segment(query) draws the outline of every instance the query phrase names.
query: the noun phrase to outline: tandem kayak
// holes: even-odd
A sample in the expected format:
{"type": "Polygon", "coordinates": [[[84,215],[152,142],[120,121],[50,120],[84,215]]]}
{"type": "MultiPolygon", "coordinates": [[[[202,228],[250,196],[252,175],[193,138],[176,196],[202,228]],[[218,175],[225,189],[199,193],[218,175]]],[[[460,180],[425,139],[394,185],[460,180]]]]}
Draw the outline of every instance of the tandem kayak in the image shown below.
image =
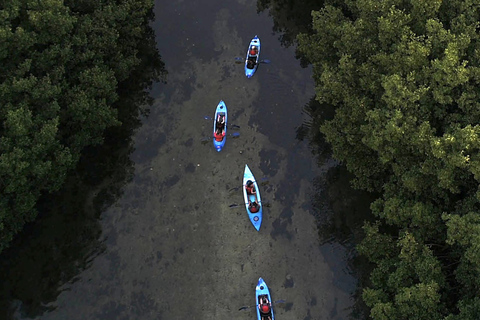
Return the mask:
{"type": "Polygon", "coordinates": [[[248,214],[250,220],[254,226],[257,231],[259,231],[262,221],[262,215],[263,207],[261,201],[260,193],[258,187],[258,185],[248,165],[245,165],[244,175],[243,180],[243,191],[245,207],[248,214]],[[257,213],[252,213],[249,208],[249,200],[253,202],[255,199],[255,195],[247,195],[246,186],[248,181],[252,181],[256,191],[256,197],[259,205],[259,209],[257,213]]]}
{"type": "Polygon", "coordinates": [[[248,48],[246,56],[245,65],[245,74],[247,78],[251,78],[257,69],[258,67],[260,51],[260,41],[256,34],[255,36],[251,41],[248,48]],[[256,54],[253,54],[252,50],[255,50],[256,47],[256,54]]]}
{"type": "Polygon", "coordinates": [[[269,319],[274,320],[274,315],[272,307],[272,302],[270,293],[268,288],[264,280],[260,277],[256,287],[256,293],[255,291],[256,300],[256,304],[257,320],[264,320],[269,319]],[[260,309],[263,308],[262,304],[265,298],[266,299],[268,306],[269,311],[260,309]]]}
{"type": "Polygon", "coordinates": [[[216,109],[215,114],[213,125],[213,143],[215,148],[218,152],[221,151],[224,146],[226,141],[227,123],[227,109],[226,105],[222,99],[218,104],[216,109]],[[221,141],[217,141],[215,137],[215,133],[217,129],[217,123],[223,116],[224,122],[224,133],[223,137],[221,141]]]}

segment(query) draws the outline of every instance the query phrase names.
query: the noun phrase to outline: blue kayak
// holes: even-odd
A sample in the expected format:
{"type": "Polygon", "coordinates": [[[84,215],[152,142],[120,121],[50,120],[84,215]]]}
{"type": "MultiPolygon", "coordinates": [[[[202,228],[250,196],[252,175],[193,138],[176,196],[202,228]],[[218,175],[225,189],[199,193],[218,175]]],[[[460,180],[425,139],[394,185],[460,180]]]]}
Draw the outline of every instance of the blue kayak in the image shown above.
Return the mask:
{"type": "Polygon", "coordinates": [[[260,41],[256,34],[255,36],[251,41],[249,45],[249,47],[247,51],[245,63],[245,74],[247,78],[251,78],[257,69],[258,67],[260,51],[260,41]],[[256,47],[257,51],[256,54],[252,54],[250,50],[254,50],[256,47]]]}
{"type": "Polygon", "coordinates": [[[218,104],[215,113],[214,121],[213,126],[213,143],[215,148],[218,152],[221,151],[224,146],[226,141],[227,123],[227,109],[226,105],[222,99],[218,104]],[[215,137],[215,133],[217,129],[217,121],[223,117],[224,119],[224,131],[225,135],[223,137],[221,141],[217,141],[215,137]]]}
{"type": "Polygon", "coordinates": [[[244,175],[243,180],[243,190],[244,200],[247,212],[250,220],[254,226],[257,231],[259,231],[262,221],[262,217],[263,207],[261,201],[260,193],[258,187],[258,185],[248,165],[245,165],[244,175]],[[255,195],[247,195],[246,187],[248,180],[252,181],[256,191],[256,195],[257,201],[259,205],[259,209],[257,213],[252,213],[249,208],[249,200],[253,202],[255,199],[255,195]]]}
{"type": "Polygon", "coordinates": [[[273,310],[271,305],[272,303],[271,296],[268,288],[266,284],[262,278],[260,277],[256,287],[256,294],[255,292],[256,299],[256,303],[257,319],[260,320],[268,319],[269,316],[272,320],[274,320],[274,315],[273,310]],[[262,313],[260,309],[262,307],[260,306],[264,298],[266,298],[269,305],[269,311],[265,313],[262,313]]]}

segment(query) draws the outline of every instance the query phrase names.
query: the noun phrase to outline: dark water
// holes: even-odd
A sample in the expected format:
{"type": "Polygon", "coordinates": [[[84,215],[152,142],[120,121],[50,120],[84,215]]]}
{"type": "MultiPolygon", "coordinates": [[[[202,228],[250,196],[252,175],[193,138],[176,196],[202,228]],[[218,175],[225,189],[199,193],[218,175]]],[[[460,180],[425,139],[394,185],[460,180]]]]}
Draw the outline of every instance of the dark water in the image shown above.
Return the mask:
{"type": "MultiPolygon", "coordinates": [[[[314,94],[311,69],[301,67],[295,56],[295,47],[286,45],[268,10],[257,13],[256,1],[217,1],[205,5],[198,1],[157,1],[155,9],[156,20],[153,24],[158,49],[168,72],[167,84],[157,83],[150,92],[154,100],[147,117],[126,123],[122,130],[111,132],[105,146],[91,150],[62,193],[44,199],[41,219],[27,230],[1,258],[0,269],[2,285],[0,311],[7,319],[251,319],[256,317],[252,310],[238,311],[239,307],[254,303],[254,289],[259,277],[263,277],[269,286],[274,300],[285,299],[276,309],[276,319],[349,319],[354,312],[357,281],[351,267],[357,233],[368,200],[364,195],[352,192],[348,185],[348,176],[329,155],[328,146],[315,134],[304,134],[308,129],[314,94]],[[260,233],[256,231],[248,220],[242,202],[241,183],[245,164],[249,165],[258,180],[264,178],[260,191],[266,205],[260,233]],[[210,136],[212,123],[204,117],[211,117],[220,98],[226,102],[229,112],[229,122],[238,125],[239,138],[227,137],[226,148],[218,154],[210,143],[202,144],[202,138],[210,136]],[[252,80],[243,75],[243,66],[235,63],[235,57],[244,56],[249,40],[257,34],[262,42],[262,56],[272,62],[261,65],[252,80]]],[[[124,102],[137,107],[144,101],[142,95],[125,87],[124,102]]]]}

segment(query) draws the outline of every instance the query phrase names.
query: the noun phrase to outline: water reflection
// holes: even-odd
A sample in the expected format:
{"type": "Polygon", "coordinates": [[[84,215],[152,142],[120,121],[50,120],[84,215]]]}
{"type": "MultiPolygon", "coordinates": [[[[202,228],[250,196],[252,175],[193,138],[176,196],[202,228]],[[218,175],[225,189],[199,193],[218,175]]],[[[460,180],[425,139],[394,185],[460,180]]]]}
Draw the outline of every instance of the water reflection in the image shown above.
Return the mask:
{"type": "Polygon", "coordinates": [[[105,247],[99,218],[102,211],[113,203],[122,193],[122,188],[133,176],[133,164],[129,157],[133,150],[132,135],[140,124],[139,116],[148,114],[148,105],[151,100],[147,91],[153,81],[165,80],[166,70],[156,48],[153,31],[147,27],[143,41],[138,48],[141,63],[128,79],[119,84],[119,100],[117,105],[122,126],[107,131],[104,145],[89,148],[83,156],[76,171],[71,174],[60,192],[42,197],[38,205],[39,215],[37,221],[25,227],[24,231],[16,237],[10,248],[2,253],[0,260],[0,319],[34,318],[56,308],[50,303],[57,299],[58,295],[76,281],[76,276],[88,267],[95,257],[102,253],[105,247]]]}
{"type": "Polygon", "coordinates": [[[322,252],[327,257],[326,261],[330,264],[338,264],[339,253],[343,253],[343,262],[347,263],[341,268],[331,267],[336,272],[342,272],[353,277],[355,281],[341,281],[346,278],[340,274],[335,276],[340,286],[349,286],[354,295],[355,301],[352,310],[352,315],[357,319],[364,319],[365,307],[361,299],[361,291],[364,283],[367,279],[369,267],[368,263],[356,252],[356,246],[363,237],[362,227],[365,220],[372,220],[370,209],[370,204],[375,198],[372,194],[350,188],[350,182],[353,177],[344,166],[332,161],[332,165],[324,176],[319,176],[315,179],[314,184],[316,191],[313,200],[314,213],[317,221],[320,239],[322,243],[322,252]],[[332,259],[328,259],[328,252],[336,252],[332,259]]]}
{"type": "Polygon", "coordinates": [[[324,136],[319,129],[324,122],[333,118],[334,110],[332,106],[318,103],[314,96],[304,108],[306,119],[297,129],[297,140],[308,140],[312,152],[317,158],[321,173],[313,181],[315,191],[312,197],[312,211],[317,221],[319,237],[322,243],[321,250],[332,270],[336,272],[337,286],[342,287],[346,291],[354,292],[355,303],[351,311],[351,316],[360,319],[364,318],[365,308],[360,297],[360,293],[367,274],[368,265],[357,253],[355,246],[360,242],[363,236],[362,227],[365,220],[371,220],[370,203],[376,198],[372,194],[350,188],[350,181],[354,178],[342,164],[332,159],[332,151],[324,136]],[[344,260],[339,259],[341,252],[344,260]]]}
{"type": "Polygon", "coordinates": [[[310,33],[312,20],[311,15],[311,10],[318,10],[322,8],[324,4],[324,0],[306,0],[302,1],[284,0],[257,0],[257,10],[260,12],[268,10],[273,20],[274,24],[273,31],[279,33],[280,33],[279,39],[282,45],[286,47],[293,45],[295,42],[296,36],[300,33],[310,33]]]}
{"type": "Polygon", "coordinates": [[[82,270],[87,268],[91,259],[102,251],[103,247],[99,238],[101,231],[97,218],[98,204],[101,200],[100,196],[96,197],[89,192],[89,186],[87,182],[75,183],[73,176],[68,181],[63,192],[41,199],[40,214],[37,222],[27,226],[12,245],[2,256],[0,262],[0,281],[2,285],[0,293],[0,311],[3,320],[12,317],[34,317],[53,308],[47,304],[55,299],[61,291],[60,287],[70,281],[75,282],[74,277],[82,270]]]}
{"type": "Polygon", "coordinates": [[[308,141],[311,151],[316,157],[320,167],[329,159],[331,158],[332,151],[329,143],[325,139],[324,135],[319,130],[320,126],[326,121],[333,119],[334,113],[334,108],[326,104],[321,104],[316,100],[316,96],[312,96],[308,103],[304,106],[303,111],[305,118],[302,124],[296,128],[296,138],[301,141],[306,140],[308,141]]]}

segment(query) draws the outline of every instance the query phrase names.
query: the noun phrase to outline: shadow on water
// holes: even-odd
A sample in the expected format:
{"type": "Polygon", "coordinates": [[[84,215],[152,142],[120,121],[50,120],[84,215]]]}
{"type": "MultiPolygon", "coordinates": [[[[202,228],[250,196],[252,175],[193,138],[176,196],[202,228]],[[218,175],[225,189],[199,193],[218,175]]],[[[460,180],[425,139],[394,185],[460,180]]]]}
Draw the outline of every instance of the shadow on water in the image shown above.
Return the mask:
{"type": "Polygon", "coordinates": [[[283,46],[288,47],[295,43],[296,36],[300,33],[309,33],[312,27],[312,23],[311,10],[320,10],[324,5],[325,0],[306,0],[302,1],[286,0],[257,0],[257,11],[261,12],[269,9],[269,14],[272,18],[274,24],[273,31],[281,34],[279,38],[280,41],[283,46]]]}
{"type": "MultiPolygon", "coordinates": [[[[334,277],[337,285],[347,292],[353,292],[353,297],[355,301],[350,313],[352,318],[363,319],[367,313],[360,296],[363,285],[367,279],[370,266],[363,258],[357,254],[356,246],[362,240],[363,234],[362,227],[365,220],[372,220],[370,204],[376,197],[369,193],[351,188],[350,182],[353,177],[342,164],[332,158],[332,152],[331,147],[319,129],[324,122],[333,119],[335,112],[335,108],[329,105],[321,104],[313,96],[304,108],[305,120],[296,130],[296,139],[302,141],[308,141],[311,152],[316,158],[321,173],[312,181],[314,190],[311,199],[311,204],[306,204],[305,208],[312,212],[317,222],[319,237],[321,245],[320,249],[332,271],[336,273],[334,277]]],[[[312,21],[311,14],[312,10],[319,10],[324,6],[325,0],[308,0],[299,2],[290,0],[257,0],[257,11],[261,12],[267,9],[274,23],[273,31],[280,34],[279,40],[284,47],[295,45],[298,33],[312,33],[312,21]]],[[[277,233],[272,234],[272,238],[280,234],[289,238],[287,227],[291,220],[291,210],[285,209],[274,223],[274,229],[277,233]]],[[[297,58],[302,67],[307,67],[310,63],[297,51],[297,58]]],[[[336,307],[329,316],[335,318],[336,307]]]]}
{"type": "MultiPolygon", "coordinates": [[[[354,176],[347,171],[346,167],[332,158],[332,151],[324,136],[319,129],[324,122],[333,118],[334,114],[334,107],[320,104],[313,96],[309,103],[305,106],[304,111],[308,118],[297,130],[297,139],[308,140],[312,152],[317,158],[321,173],[314,180],[314,193],[311,197],[313,213],[317,222],[319,237],[322,244],[321,250],[329,264],[337,266],[342,264],[338,255],[328,254],[333,250],[337,251],[341,245],[345,253],[344,258],[347,272],[358,281],[353,289],[355,302],[351,312],[351,317],[357,319],[365,319],[366,308],[361,299],[361,291],[369,273],[369,265],[366,260],[357,254],[356,247],[364,237],[362,227],[365,220],[373,220],[370,209],[370,204],[377,197],[370,193],[353,189],[350,183],[354,176]]],[[[334,272],[341,272],[340,268],[331,267],[334,272]]],[[[340,274],[334,278],[339,279],[346,278],[340,274]]]]}
{"type": "Polygon", "coordinates": [[[55,301],[61,292],[68,289],[69,284],[75,282],[79,273],[89,267],[94,258],[103,252],[105,246],[101,238],[102,230],[99,218],[104,209],[111,205],[122,193],[123,186],[132,179],[134,167],[129,155],[133,152],[132,135],[141,123],[140,116],[147,114],[151,99],[148,91],[154,81],[164,81],[167,73],[156,47],[153,30],[148,27],[139,48],[141,63],[126,80],[118,85],[119,100],[116,104],[122,125],[107,131],[103,145],[88,148],[84,152],[75,172],[71,173],[61,191],[54,194],[44,196],[38,203],[39,219],[25,227],[22,233],[17,236],[9,249],[5,250],[0,258],[0,319],[34,318],[56,308],[50,304],[55,301]]]}

